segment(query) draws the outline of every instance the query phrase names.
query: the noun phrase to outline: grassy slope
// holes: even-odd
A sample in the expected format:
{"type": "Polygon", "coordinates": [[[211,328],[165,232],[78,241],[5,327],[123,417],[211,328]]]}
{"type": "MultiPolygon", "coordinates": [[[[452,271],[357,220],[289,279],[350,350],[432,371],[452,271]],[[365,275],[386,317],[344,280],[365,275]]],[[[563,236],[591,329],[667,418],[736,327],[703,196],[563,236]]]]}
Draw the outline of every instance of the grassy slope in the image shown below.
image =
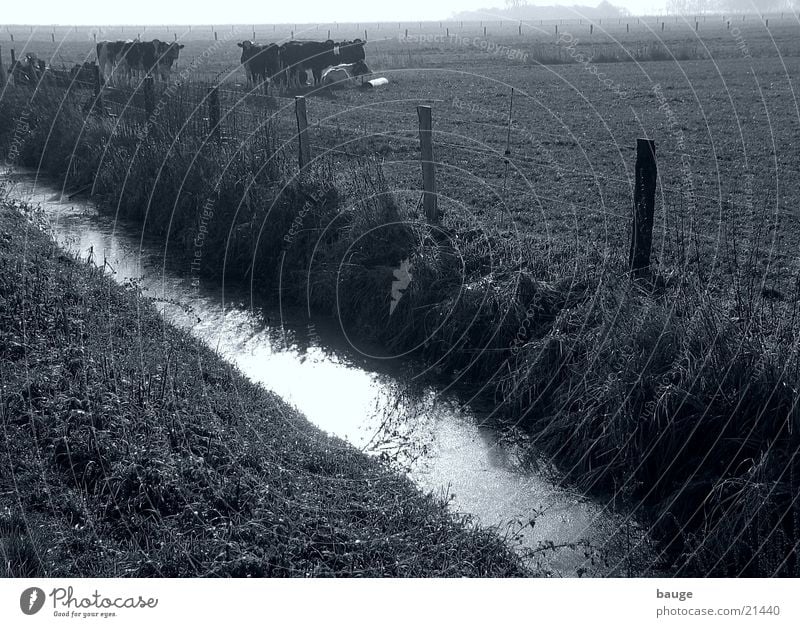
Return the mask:
{"type": "Polygon", "coordinates": [[[163,322],[154,308],[136,292],[116,285],[97,270],[63,254],[50,239],[9,206],[0,208],[0,422],[3,432],[0,468],[0,574],[15,576],[277,576],[281,575],[514,576],[526,574],[509,548],[492,533],[466,528],[438,501],[420,494],[409,481],[338,441],[324,435],[274,395],[258,388],[198,341],[163,322]]]}

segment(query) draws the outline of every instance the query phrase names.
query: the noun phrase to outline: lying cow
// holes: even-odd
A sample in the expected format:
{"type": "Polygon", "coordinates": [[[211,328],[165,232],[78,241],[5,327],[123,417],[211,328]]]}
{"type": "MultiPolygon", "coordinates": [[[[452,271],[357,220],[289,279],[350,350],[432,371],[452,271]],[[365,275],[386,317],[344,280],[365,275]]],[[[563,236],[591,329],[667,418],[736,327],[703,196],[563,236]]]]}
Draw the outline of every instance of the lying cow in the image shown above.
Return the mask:
{"type": "Polygon", "coordinates": [[[352,83],[356,77],[371,74],[371,70],[367,66],[363,60],[347,64],[340,64],[327,69],[323,72],[321,81],[323,85],[332,89],[343,88],[352,83]]]}

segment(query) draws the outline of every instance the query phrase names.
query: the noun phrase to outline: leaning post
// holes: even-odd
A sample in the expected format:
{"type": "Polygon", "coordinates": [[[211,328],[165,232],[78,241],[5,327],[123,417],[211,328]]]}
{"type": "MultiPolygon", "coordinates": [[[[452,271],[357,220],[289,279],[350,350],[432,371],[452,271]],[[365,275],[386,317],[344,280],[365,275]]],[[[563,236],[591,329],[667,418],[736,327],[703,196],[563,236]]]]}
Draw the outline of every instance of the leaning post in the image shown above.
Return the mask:
{"type": "Polygon", "coordinates": [[[657,166],[655,156],[655,144],[653,140],[638,138],[637,143],[637,154],[635,168],[634,209],[631,244],[629,258],[631,274],[635,278],[642,278],[648,275],[650,271],[650,258],[651,254],[657,172],[657,166]]]}
{"type": "Polygon", "coordinates": [[[430,106],[419,105],[417,109],[419,121],[419,132],[423,178],[423,206],[427,221],[432,224],[438,224],[439,220],[435,178],[435,170],[432,140],[432,112],[430,106]]]}
{"type": "Polygon", "coordinates": [[[209,87],[208,98],[209,133],[215,141],[220,141],[220,106],[218,90],[216,84],[210,88],[209,87]]]}
{"type": "Polygon", "coordinates": [[[303,96],[295,96],[295,108],[298,132],[298,161],[300,170],[303,170],[311,160],[311,155],[308,131],[306,101],[303,96]]]}
{"type": "Polygon", "coordinates": [[[94,101],[95,110],[103,111],[102,87],[101,82],[100,69],[99,64],[96,63],[92,65],[93,75],[94,101]]]}

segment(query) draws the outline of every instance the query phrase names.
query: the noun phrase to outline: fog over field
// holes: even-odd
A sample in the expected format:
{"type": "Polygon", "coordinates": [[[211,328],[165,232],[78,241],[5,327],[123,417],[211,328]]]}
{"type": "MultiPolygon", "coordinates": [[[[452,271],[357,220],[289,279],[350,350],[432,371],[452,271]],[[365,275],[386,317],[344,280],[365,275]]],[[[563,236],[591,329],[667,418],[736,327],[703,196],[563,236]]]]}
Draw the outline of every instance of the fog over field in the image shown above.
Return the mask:
{"type": "Polygon", "coordinates": [[[4,6],[2,20],[7,24],[73,24],[80,25],[103,24],[153,24],[176,23],[209,24],[250,23],[369,22],[408,20],[480,19],[488,20],[505,19],[514,20],[613,16],[623,12],[631,15],[729,13],[791,12],[797,9],[799,0],[618,0],[611,2],[587,3],[511,0],[442,0],[434,3],[423,0],[407,0],[401,3],[352,2],[334,4],[326,0],[305,0],[300,7],[292,3],[254,4],[248,0],[232,0],[224,3],[197,3],[188,13],[180,3],[165,3],[158,0],[140,0],[134,3],[97,2],[87,3],[65,3],[58,0],[38,0],[35,12],[26,3],[12,2],[4,6]]]}

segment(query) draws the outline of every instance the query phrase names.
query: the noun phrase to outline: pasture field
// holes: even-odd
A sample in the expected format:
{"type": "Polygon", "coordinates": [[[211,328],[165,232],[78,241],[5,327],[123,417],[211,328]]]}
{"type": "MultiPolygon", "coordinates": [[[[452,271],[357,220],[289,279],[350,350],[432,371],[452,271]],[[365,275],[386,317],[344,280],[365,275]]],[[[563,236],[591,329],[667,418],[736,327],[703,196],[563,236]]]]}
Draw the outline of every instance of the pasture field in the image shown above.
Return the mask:
{"type": "MultiPolygon", "coordinates": [[[[7,120],[19,120],[27,105],[37,122],[19,145],[19,162],[60,175],[69,190],[90,184],[99,201],[115,215],[139,220],[181,254],[190,254],[206,196],[216,202],[205,269],[211,275],[232,274],[265,291],[276,290],[275,274],[285,271],[281,295],[339,317],[343,327],[434,364],[442,375],[470,383],[495,401],[501,415],[580,486],[624,498],[649,520],[667,568],[677,574],[798,575],[800,390],[798,223],[800,24],[771,15],[769,25],[753,15],[729,25],[717,15],[698,22],[653,18],[589,25],[578,20],[529,25],[480,23],[346,25],[254,27],[260,42],[288,37],[351,39],[367,28],[366,63],[390,82],[384,88],[306,89],[313,164],[298,174],[294,94],[248,92],[234,42],[252,38],[252,26],[147,29],[141,37],[179,38],[186,45],[175,71],[181,87],[156,87],[157,114],[146,123],[140,87],[103,90],[112,118],[81,113],[92,93],[9,88],[0,101],[7,120]],[[631,283],[627,274],[636,138],[653,138],[659,167],[652,283],[631,283]],[[425,225],[419,206],[421,182],[416,106],[431,105],[441,227],[425,225]],[[414,278],[398,310],[389,318],[386,300],[392,272],[404,258],[412,260],[414,278]],[[217,84],[222,106],[221,140],[208,135],[208,89],[217,84]]],[[[93,30],[64,30],[24,44],[41,57],[73,63],[92,59],[93,30]]],[[[13,146],[14,124],[0,120],[0,140],[13,146]]],[[[98,30],[98,38],[128,37],[129,28],[98,30]]],[[[20,50],[24,26],[13,37],[20,50]]]]}
{"type": "Polygon", "coordinates": [[[195,122],[206,117],[206,84],[216,83],[233,92],[223,93],[223,121],[237,138],[245,137],[265,114],[272,119],[280,146],[295,152],[296,130],[292,97],[280,96],[273,102],[239,93],[245,80],[235,43],[254,34],[259,41],[283,41],[293,32],[296,38],[354,37],[373,32],[365,49],[371,70],[391,80],[387,87],[374,90],[310,90],[307,94],[313,156],[343,161],[362,155],[380,157],[389,186],[415,203],[419,184],[417,104],[433,106],[435,155],[438,165],[438,191],[444,211],[484,226],[508,230],[550,251],[569,241],[574,253],[590,248],[624,249],[628,238],[636,137],[655,139],[659,168],[657,220],[658,259],[675,261],[682,251],[676,232],[691,233],[708,269],[719,265],[726,238],[767,247],[772,256],[763,259],[764,281],[785,285],[796,258],[798,235],[792,221],[793,201],[798,196],[795,153],[800,115],[795,91],[800,55],[799,25],[775,15],[768,30],[757,16],[734,16],[730,31],[720,16],[707,16],[695,33],[692,18],[623,18],[594,26],[589,36],[587,22],[564,20],[525,25],[519,37],[516,23],[486,22],[488,36],[476,22],[419,23],[157,27],[55,29],[55,44],[41,27],[26,35],[24,27],[11,27],[18,53],[25,49],[64,67],[94,58],[92,37],[178,37],[185,44],[175,74],[201,60],[188,71],[188,81],[198,86],[189,99],[196,105],[195,122]],[[626,54],[674,55],[679,60],[637,61],[626,54]],[[509,130],[510,90],[515,94],[509,130]]]}

